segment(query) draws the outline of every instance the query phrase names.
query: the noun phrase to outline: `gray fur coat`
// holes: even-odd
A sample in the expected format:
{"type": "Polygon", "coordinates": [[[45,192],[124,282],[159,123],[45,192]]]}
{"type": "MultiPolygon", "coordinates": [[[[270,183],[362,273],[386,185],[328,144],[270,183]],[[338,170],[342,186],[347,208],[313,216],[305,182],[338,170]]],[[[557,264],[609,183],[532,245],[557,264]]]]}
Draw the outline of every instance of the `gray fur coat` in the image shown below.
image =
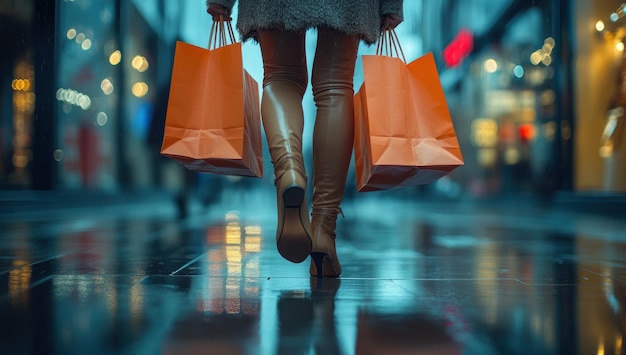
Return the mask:
{"type": "MultiPolygon", "coordinates": [[[[369,44],[376,42],[380,33],[380,17],[389,14],[396,14],[402,16],[403,0],[239,0],[238,9],[237,27],[244,40],[255,37],[255,31],[261,29],[284,28],[288,30],[299,31],[320,27],[329,27],[345,33],[358,35],[364,41],[369,44]]],[[[234,6],[235,0],[207,0],[207,4],[213,3],[222,5],[230,9],[234,6]]]]}

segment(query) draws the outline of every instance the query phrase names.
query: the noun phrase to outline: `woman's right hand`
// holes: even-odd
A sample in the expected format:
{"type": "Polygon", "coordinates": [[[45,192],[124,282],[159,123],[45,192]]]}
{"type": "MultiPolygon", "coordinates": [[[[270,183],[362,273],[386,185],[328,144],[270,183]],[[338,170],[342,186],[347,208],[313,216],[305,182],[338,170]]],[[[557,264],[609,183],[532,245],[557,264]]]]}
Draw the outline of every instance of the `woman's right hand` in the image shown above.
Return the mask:
{"type": "Polygon", "coordinates": [[[222,16],[224,22],[225,21],[231,21],[232,19],[230,16],[230,10],[227,8],[219,4],[214,3],[210,3],[207,9],[207,11],[212,17],[214,21],[218,21],[220,20],[220,16],[222,16]]]}
{"type": "Polygon", "coordinates": [[[402,21],[403,23],[403,18],[400,16],[396,14],[389,14],[381,17],[381,30],[385,31],[390,30],[394,30],[402,21]]]}

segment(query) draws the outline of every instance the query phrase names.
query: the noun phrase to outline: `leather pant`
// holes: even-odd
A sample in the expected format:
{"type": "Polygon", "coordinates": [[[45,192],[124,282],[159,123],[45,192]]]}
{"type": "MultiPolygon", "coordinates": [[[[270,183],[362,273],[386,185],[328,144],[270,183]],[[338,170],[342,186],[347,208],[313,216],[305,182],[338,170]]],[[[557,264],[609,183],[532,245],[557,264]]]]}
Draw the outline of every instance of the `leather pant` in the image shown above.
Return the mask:
{"type": "MultiPolygon", "coordinates": [[[[314,100],[317,108],[313,136],[313,188],[311,228],[312,232],[312,255],[318,259],[317,268],[311,265],[311,275],[338,276],[341,272],[335,249],[335,234],[337,214],[341,212],[339,207],[343,197],[353,147],[354,133],[353,78],[359,42],[359,37],[341,33],[331,29],[319,28],[311,79],[314,100]]],[[[260,30],[258,36],[264,63],[263,95],[261,113],[277,180],[287,171],[296,171],[305,177],[302,153],[302,137],[304,122],[302,99],[308,84],[308,77],[305,46],[305,33],[276,30],[260,30]],[[289,160],[285,167],[284,160],[289,160]]],[[[279,226],[281,212],[279,203],[279,226]]],[[[276,184],[279,191],[281,182],[276,184]]]]}
{"type": "MultiPolygon", "coordinates": [[[[318,32],[318,36],[311,78],[313,94],[317,109],[313,136],[314,186],[313,207],[338,208],[342,199],[352,151],[354,135],[353,102],[353,77],[359,42],[359,37],[344,34],[327,28],[320,28],[318,32]]],[[[260,30],[258,36],[263,58],[264,69],[262,114],[269,142],[275,141],[271,136],[282,135],[281,130],[289,130],[293,144],[288,149],[301,149],[301,134],[304,124],[304,117],[302,109],[302,98],[307,88],[308,78],[305,50],[305,33],[276,30],[260,30]]],[[[270,149],[284,149],[278,146],[272,147],[270,142],[270,149]]]]}

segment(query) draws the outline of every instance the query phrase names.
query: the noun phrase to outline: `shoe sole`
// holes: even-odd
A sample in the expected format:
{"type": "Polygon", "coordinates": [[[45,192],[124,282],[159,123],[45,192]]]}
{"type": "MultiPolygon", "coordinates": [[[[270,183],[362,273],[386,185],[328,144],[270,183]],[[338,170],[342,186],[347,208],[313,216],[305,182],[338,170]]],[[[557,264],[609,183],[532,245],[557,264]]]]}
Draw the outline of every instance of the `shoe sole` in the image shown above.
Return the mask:
{"type": "Polygon", "coordinates": [[[300,187],[295,186],[287,188],[283,194],[283,200],[285,208],[282,230],[279,238],[277,242],[277,247],[280,255],[291,262],[298,263],[302,262],[307,259],[312,249],[312,242],[310,236],[307,234],[300,217],[301,213],[300,209],[304,199],[305,191],[300,187]]]}

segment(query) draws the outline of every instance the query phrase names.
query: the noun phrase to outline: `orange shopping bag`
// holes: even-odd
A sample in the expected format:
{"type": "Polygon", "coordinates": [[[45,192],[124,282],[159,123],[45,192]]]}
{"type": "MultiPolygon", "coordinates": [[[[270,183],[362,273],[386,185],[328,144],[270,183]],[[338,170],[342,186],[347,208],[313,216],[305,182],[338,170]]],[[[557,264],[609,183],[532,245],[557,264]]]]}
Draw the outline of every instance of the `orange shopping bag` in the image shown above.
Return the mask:
{"type": "Polygon", "coordinates": [[[364,83],[354,97],[355,109],[355,160],[357,187],[360,192],[380,190],[431,183],[464,164],[432,52],[408,64],[399,58],[383,55],[383,50],[389,54],[402,54],[395,32],[389,30],[381,38],[376,55],[363,56],[364,83]]]}
{"type": "Polygon", "coordinates": [[[208,49],[198,47],[178,41],[176,46],[168,105],[161,154],[177,161],[190,170],[228,175],[262,177],[262,148],[258,84],[243,67],[241,43],[236,43],[230,22],[219,21],[213,23],[208,49]],[[231,44],[226,44],[229,37],[231,44]]]}

